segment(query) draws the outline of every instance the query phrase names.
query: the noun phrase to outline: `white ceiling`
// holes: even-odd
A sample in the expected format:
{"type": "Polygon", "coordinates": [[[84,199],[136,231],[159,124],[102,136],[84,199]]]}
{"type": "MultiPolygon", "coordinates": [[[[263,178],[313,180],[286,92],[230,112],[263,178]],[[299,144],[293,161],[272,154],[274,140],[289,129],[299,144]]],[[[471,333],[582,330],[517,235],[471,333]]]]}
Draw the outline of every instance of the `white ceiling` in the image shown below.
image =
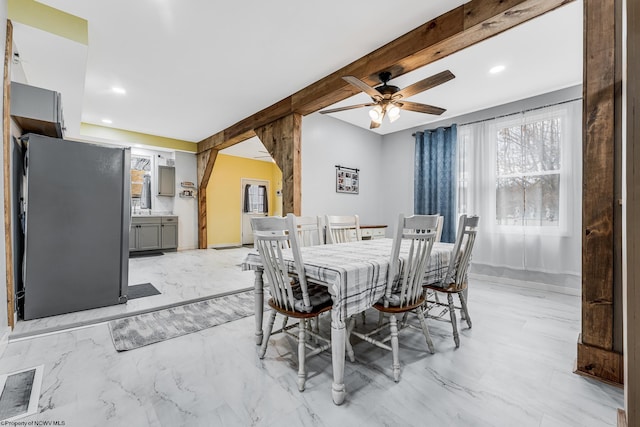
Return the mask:
{"type": "MultiPolygon", "coordinates": [[[[381,126],[373,131],[382,135],[503,104],[573,86],[581,83],[583,62],[582,1],[577,1],[557,10],[539,17],[483,42],[390,81],[394,85],[402,88],[444,70],[450,70],[457,78],[434,88],[410,97],[408,101],[423,103],[445,108],[446,112],[439,116],[403,111],[400,118],[392,124],[385,118],[381,126]],[[492,75],[488,70],[497,65],[505,65],[505,71],[492,75]]],[[[334,117],[364,128],[368,129],[371,121],[368,115],[369,107],[329,114],[334,117]]],[[[333,108],[370,102],[372,98],[362,93],[328,107],[333,108]]]]}
{"type": "MultiPolygon", "coordinates": [[[[114,128],[197,142],[288,96],[431,19],[462,4],[465,0],[446,0],[435,2],[408,0],[393,3],[377,0],[326,0],[320,3],[289,0],[215,2],[204,0],[181,2],[174,0],[111,0],[107,1],[39,0],[45,4],[88,20],[89,26],[89,47],[18,24],[14,27],[14,37],[28,83],[61,91],[69,136],[79,136],[79,121],[106,126],[100,120],[110,118],[114,128]],[[111,93],[112,85],[127,89],[125,96],[111,93]]],[[[395,79],[391,83],[403,87],[444,69],[449,69],[457,76],[454,80],[408,99],[446,108],[448,112],[439,117],[403,111],[400,119],[391,125],[386,121],[375,132],[385,134],[580,83],[582,79],[582,1],[577,1],[459,53],[395,79]],[[488,75],[488,68],[502,63],[508,68],[500,75],[488,75]]],[[[366,128],[370,125],[366,108],[333,114],[336,118],[366,128]]],[[[370,98],[361,93],[332,107],[368,102],[370,98]]]]}

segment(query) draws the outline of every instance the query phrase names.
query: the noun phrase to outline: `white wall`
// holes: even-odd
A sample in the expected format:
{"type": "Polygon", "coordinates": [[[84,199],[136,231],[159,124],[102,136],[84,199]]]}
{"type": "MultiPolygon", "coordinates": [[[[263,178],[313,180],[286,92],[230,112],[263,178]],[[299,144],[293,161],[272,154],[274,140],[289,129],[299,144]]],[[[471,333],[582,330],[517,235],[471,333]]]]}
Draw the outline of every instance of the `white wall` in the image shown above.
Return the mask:
{"type": "Polygon", "coordinates": [[[314,113],[303,118],[302,125],[302,215],[346,215],[359,214],[361,223],[366,225],[383,224],[382,206],[387,203],[382,196],[382,137],[376,134],[333,118],[314,113]],[[336,193],[336,165],[345,166],[360,169],[360,194],[336,193]]]}
{"type": "Polygon", "coordinates": [[[179,196],[179,192],[183,190],[180,183],[186,181],[197,183],[197,170],[196,155],[192,153],[180,152],[175,152],[176,184],[176,195],[174,203],[173,213],[179,216],[179,237],[178,250],[197,249],[197,231],[198,227],[197,218],[197,198],[184,198],[179,196]]]}
{"type": "Polygon", "coordinates": [[[411,136],[411,132],[397,132],[392,134],[384,135],[383,140],[381,154],[384,160],[384,167],[382,168],[381,199],[385,201],[381,205],[382,222],[389,225],[387,232],[388,237],[393,236],[399,213],[410,215],[414,213],[414,173],[415,139],[411,136]]]}

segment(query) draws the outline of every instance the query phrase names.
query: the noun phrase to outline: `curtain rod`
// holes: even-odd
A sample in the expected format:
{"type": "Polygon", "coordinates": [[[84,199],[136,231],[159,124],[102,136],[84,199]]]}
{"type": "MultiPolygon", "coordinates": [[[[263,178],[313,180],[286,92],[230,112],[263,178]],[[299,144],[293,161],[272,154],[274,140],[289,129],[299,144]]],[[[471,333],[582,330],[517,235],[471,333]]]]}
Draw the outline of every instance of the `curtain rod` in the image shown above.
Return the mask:
{"type": "MultiPolygon", "coordinates": [[[[576,98],[555,103],[541,106],[524,110],[517,112],[501,115],[490,118],[483,119],[465,123],[459,124],[457,126],[464,126],[497,119],[511,116],[541,109],[553,106],[560,105],[571,102],[582,100],[582,96],[578,98],[576,98]]],[[[415,137],[416,133],[412,133],[412,137],[415,137]]]]}
{"type": "Polygon", "coordinates": [[[349,170],[357,172],[359,172],[359,169],[355,168],[348,167],[339,165],[335,165],[336,168],[340,170],[349,170]]]}

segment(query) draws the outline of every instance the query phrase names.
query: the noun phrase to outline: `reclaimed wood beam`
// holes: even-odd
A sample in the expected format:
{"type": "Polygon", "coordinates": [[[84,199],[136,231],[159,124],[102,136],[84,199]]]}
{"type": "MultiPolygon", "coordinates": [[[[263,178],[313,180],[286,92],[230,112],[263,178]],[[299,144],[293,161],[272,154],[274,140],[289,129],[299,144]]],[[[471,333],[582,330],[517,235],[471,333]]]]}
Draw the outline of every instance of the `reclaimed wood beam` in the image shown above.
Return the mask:
{"type": "Polygon", "coordinates": [[[626,216],[626,280],[624,292],[626,298],[625,329],[626,344],[625,349],[625,411],[619,419],[617,427],[635,426],[640,425],[640,261],[640,191],[640,81],[637,77],[640,73],[640,1],[626,1],[627,14],[626,79],[626,141],[626,198],[625,202],[626,216]]]}
{"type": "Polygon", "coordinates": [[[301,132],[302,116],[294,113],[256,129],[255,132],[282,172],[282,190],[283,216],[289,213],[301,215],[301,132]]]}
{"type": "Polygon", "coordinates": [[[3,88],[3,153],[4,207],[5,258],[6,280],[7,310],[7,324],[12,330],[14,326],[15,301],[13,259],[13,245],[12,240],[13,230],[11,216],[12,203],[11,202],[11,154],[10,107],[10,67],[12,55],[13,26],[11,21],[7,19],[4,65],[3,88]]]}
{"type": "Polygon", "coordinates": [[[616,22],[616,0],[584,0],[583,135],[582,271],[582,332],[578,340],[577,365],[578,373],[617,383],[623,383],[623,371],[622,354],[614,350],[614,291],[615,247],[614,231],[616,196],[615,190],[616,174],[622,174],[616,167],[616,138],[615,124],[620,111],[616,111],[616,103],[621,96],[615,92],[621,83],[618,70],[621,65],[621,58],[616,49],[616,39],[620,32],[620,22],[616,22]]]}
{"type": "Polygon", "coordinates": [[[206,191],[216,159],[219,151],[215,149],[211,149],[201,153],[198,153],[196,157],[197,163],[197,173],[198,185],[197,189],[198,201],[198,245],[199,249],[207,249],[207,210],[206,191]]]}
{"type": "Polygon", "coordinates": [[[352,75],[371,85],[378,84],[377,75],[380,71],[389,70],[396,77],[416,69],[489,38],[515,26],[575,0],[473,0],[428,22],[288,97],[199,142],[198,153],[213,148],[226,148],[254,136],[253,130],[292,113],[307,115],[354,95],[359,91],[344,81],[341,76],[352,75]]]}

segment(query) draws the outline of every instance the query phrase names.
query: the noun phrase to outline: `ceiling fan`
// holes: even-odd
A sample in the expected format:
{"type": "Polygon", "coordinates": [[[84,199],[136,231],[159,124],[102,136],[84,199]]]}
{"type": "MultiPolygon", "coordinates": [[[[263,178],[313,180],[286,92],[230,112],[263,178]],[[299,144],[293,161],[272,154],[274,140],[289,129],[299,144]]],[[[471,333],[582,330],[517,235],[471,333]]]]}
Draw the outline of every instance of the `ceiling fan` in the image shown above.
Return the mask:
{"type": "Polygon", "coordinates": [[[374,88],[354,76],[347,76],[341,77],[346,81],[371,97],[374,102],[343,107],[322,111],[320,113],[325,114],[358,108],[373,106],[374,108],[370,110],[369,114],[372,119],[370,129],[379,127],[386,114],[389,118],[389,122],[393,122],[399,118],[400,109],[422,113],[440,115],[446,111],[445,109],[429,105],[406,101],[403,99],[434,87],[453,79],[455,76],[448,70],[446,70],[417,82],[402,89],[392,85],[387,84],[391,77],[391,73],[387,71],[381,72],[378,76],[382,84],[374,88]]]}
{"type": "Polygon", "coordinates": [[[263,155],[253,156],[254,159],[267,158],[272,158],[271,154],[267,151],[263,150],[259,150],[258,153],[264,153],[263,155]]]}

